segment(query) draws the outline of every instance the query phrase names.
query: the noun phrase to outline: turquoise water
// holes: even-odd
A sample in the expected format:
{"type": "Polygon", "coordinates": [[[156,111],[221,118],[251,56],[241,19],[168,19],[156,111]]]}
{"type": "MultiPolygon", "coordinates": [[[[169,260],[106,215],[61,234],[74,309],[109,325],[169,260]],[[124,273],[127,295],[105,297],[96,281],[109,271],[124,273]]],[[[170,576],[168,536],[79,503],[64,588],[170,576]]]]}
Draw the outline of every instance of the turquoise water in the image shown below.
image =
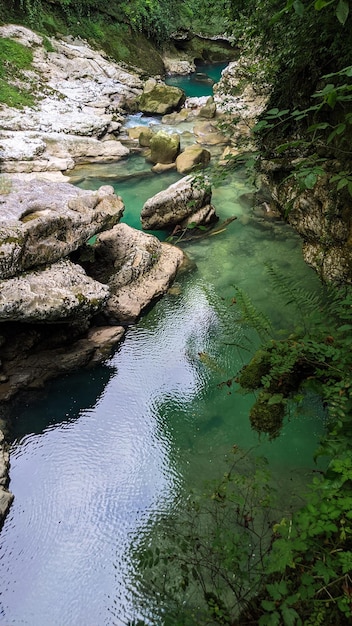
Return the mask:
{"type": "Polygon", "coordinates": [[[213,84],[219,81],[222,71],[227,65],[227,63],[209,64],[203,63],[205,64],[198,64],[195,72],[187,76],[169,75],[165,80],[166,84],[182,88],[184,90],[187,97],[194,97],[209,96],[213,95],[213,84]]]}
{"type": "MultiPolygon", "coordinates": [[[[160,517],[186,498],[189,488],[201,487],[204,480],[217,477],[224,455],[235,445],[267,457],[280,493],[282,509],[288,508],[296,492],[301,492],[313,468],[312,455],[324,426],[319,399],[308,398],[302,415],[289,414],[280,437],[272,441],[252,431],[247,414],[255,396],[239,394],[235,388],[219,387],[220,383],[236,373],[251,354],[229,343],[243,345],[247,334],[252,338],[251,350],[255,350],[256,337],[239,323],[235,304],[231,304],[235,284],[244,289],[258,307],[270,316],[277,331],[300,322],[299,313],[285,308],[275,294],[264,266],[268,261],[312,290],[319,290],[318,278],[302,261],[300,240],[283,222],[271,222],[255,216],[247,195],[252,190],[243,172],[238,172],[213,192],[213,201],[221,221],[235,214],[236,219],[221,233],[183,246],[196,268],[177,278],[174,288],[131,328],[112,357],[91,372],[79,372],[48,384],[39,398],[14,410],[11,452],[11,489],[16,496],[0,537],[0,623],[6,626],[86,626],[125,625],[141,617],[140,603],[136,601],[138,575],[130,553],[152,526],[157,530],[160,517]]],[[[94,188],[102,183],[112,182],[126,204],[124,219],[138,227],[140,207],[147,198],[176,180],[177,174],[150,175],[141,156],[128,162],[100,167],[95,172],[81,167],[77,175],[81,186],[94,188]]]]}

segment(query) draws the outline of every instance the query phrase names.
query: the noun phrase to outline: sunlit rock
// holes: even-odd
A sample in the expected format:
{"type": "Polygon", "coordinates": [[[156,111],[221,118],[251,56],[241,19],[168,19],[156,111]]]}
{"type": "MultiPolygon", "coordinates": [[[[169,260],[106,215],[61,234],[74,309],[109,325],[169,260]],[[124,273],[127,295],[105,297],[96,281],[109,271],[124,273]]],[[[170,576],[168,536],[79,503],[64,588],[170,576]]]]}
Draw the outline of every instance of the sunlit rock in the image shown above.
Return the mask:
{"type": "Polygon", "coordinates": [[[82,267],[67,260],[62,260],[43,269],[38,269],[25,273],[20,276],[0,281],[0,322],[8,321],[33,322],[56,322],[75,321],[89,318],[102,308],[108,297],[109,293],[108,287],[97,282],[86,275],[82,267]]]}
{"type": "MultiPolygon", "coordinates": [[[[141,214],[142,227],[147,230],[171,228],[186,221],[191,217],[193,218],[200,209],[211,204],[211,188],[207,181],[202,182],[198,181],[191,176],[187,176],[178,181],[149,199],[144,205],[141,214]]],[[[216,219],[214,210],[214,219],[216,219]]]]}
{"type": "Polygon", "coordinates": [[[51,183],[44,181],[26,181],[11,179],[5,193],[0,193],[0,278],[8,278],[38,265],[52,263],[70,254],[95,234],[116,224],[123,214],[124,206],[121,198],[115,195],[112,186],[104,186],[96,191],[83,190],[66,183],[51,183]]]}
{"type": "Polygon", "coordinates": [[[157,114],[164,115],[180,108],[185,100],[185,94],[181,89],[158,82],[154,79],[149,79],[145,84],[143,92],[138,101],[139,110],[147,114],[157,114]]]}
{"type": "Polygon", "coordinates": [[[205,167],[209,164],[211,156],[209,151],[203,148],[198,145],[193,145],[186,147],[184,151],[177,157],[176,162],[176,167],[178,172],[182,174],[188,173],[197,167],[205,167]]]}
{"type": "Polygon", "coordinates": [[[151,136],[150,143],[150,159],[154,164],[156,163],[169,164],[174,162],[180,152],[180,136],[176,133],[170,134],[164,131],[159,131],[151,136]]]}
{"type": "Polygon", "coordinates": [[[215,122],[211,121],[198,121],[194,126],[194,133],[197,142],[203,145],[212,145],[225,144],[229,143],[229,139],[219,130],[215,122]]]}
{"type": "Polygon", "coordinates": [[[162,243],[155,237],[132,228],[124,224],[119,224],[111,230],[99,235],[94,247],[95,255],[94,265],[91,269],[94,277],[98,280],[107,282],[110,291],[110,295],[104,310],[108,318],[118,323],[130,323],[136,320],[147,305],[167,291],[184,257],[183,251],[167,243],[162,243]]]}

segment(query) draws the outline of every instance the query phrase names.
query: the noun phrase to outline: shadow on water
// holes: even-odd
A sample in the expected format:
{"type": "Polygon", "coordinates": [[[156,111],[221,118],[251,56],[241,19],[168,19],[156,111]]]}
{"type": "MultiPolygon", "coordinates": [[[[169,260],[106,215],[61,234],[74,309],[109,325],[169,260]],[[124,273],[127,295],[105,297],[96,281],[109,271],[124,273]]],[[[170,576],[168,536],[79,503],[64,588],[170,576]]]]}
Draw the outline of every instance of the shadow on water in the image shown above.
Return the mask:
{"type": "Polygon", "coordinates": [[[79,417],[80,413],[93,408],[97,403],[104,393],[105,388],[109,381],[116,373],[117,368],[107,365],[102,365],[88,370],[75,372],[52,381],[47,382],[44,389],[34,392],[29,392],[19,399],[15,400],[11,408],[11,418],[9,424],[8,439],[12,441],[19,440],[29,434],[38,435],[44,432],[47,428],[74,421],[79,417]]]}

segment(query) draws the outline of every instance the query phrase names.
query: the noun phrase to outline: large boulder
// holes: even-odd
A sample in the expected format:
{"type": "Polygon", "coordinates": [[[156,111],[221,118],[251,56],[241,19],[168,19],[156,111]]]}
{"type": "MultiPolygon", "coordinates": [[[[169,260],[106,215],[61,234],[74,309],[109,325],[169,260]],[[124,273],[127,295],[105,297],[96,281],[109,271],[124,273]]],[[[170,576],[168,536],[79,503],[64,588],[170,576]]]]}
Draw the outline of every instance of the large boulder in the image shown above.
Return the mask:
{"type": "Polygon", "coordinates": [[[82,267],[67,260],[62,260],[44,269],[39,269],[24,273],[20,276],[0,281],[0,322],[8,321],[15,322],[76,322],[80,319],[85,321],[100,310],[110,294],[108,287],[95,281],[86,275],[82,267]]]}
{"type": "Polygon", "coordinates": [[[180,152],[180,137],[178,133],[170,134],[161,130],[150,137],[150,160],[154,163],[169,164],[175,162],[176,159],[180,152]]]}
{"type": "MultiPolygon", "coordinates": [[[[203,185],[192,176],[187,176],[178,181],[149,199],[144,205],[141,214],[141,219],[142,227],[147,230],[160,229],[168,229],[187,222],[188,218],[195,216],[199,210],[206,206],[211,205],[211,188],[206,180],[203,185]]],[[[214,219],[217,219],[213,210],[214,219]]]]}
{"type": "Polygon", "coordinates": [[[104,186],[96,191],[82,190],[67,183],[51,183],[44,181],[25,181],[14,179],[9,181],[7,192],[0,194],[0,279],[9,278],[36,266],[51,264],[73,252],[95,234],[113,226],[120,220],[124,210],[123,202],[114,192],[112,186],[104,186]]]}
{"type": "Polygon", "coordinates": [[[184,258],[183,251],[167,243],[162,243],[155,237],[132,228],[125,224],[119,224],[109,231],[100,234],[94,246],[95,258],[92,273],[96,279],[107,282],[109,287],[110,295],[104,310],[110,322],[119,323],[132,323],[138,318],[144,308],[157,298],[166,292],[184,258]]]}
{"type": "Polygon", "coordinates": [[[169,86],[164,83],[158,82],[154,79],[149,79],[146,83],[142,94],[139,98],[138,103],[139,110],[147,114],[158,114],[163,115],[179,109],[185,101],[185,96],[184,91],[176,87],[169,86]]]}
{"type": "Polygon", "coordinates": [[[205,105],[200,108],[199,115],[200,118],[208,119],[212,119],[215,117],[216,113],[216,105],[213,97],[209,97],[207,100],[205,105]]]}
{"type": "Polygon", "coordinates": [[[186,147],[184,151],[177,157],[176,162],[176,167],[178,172],[182,174],[188,173],[194,169],[198,167],[205,167],[209,164],[211,156],[209,151],[205,149],[198,145],[192,145],[187,147],[186,147]]]}
{"type": "Polygon", "coordinates": [[[198,121],[194,126],[193,132],[196,138],[197,143],[204,145],[214,145],[229,144],[229,139],[225,136],[224,136],[217,126],[214,121],[198,121]]]}

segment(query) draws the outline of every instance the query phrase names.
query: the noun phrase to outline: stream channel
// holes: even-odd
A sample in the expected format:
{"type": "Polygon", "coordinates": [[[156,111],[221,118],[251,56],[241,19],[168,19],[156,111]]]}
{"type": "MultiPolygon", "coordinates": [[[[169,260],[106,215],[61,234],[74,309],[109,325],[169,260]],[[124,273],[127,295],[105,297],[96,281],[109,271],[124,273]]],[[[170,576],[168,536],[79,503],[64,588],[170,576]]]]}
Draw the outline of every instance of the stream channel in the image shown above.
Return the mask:
{"type": "MultiPolygon", "coordinates": [[[[264,264],[270,263],[308,289],[320,290],[316,274],[302,261],[300,238],[283,222],[256,217],[248,198],[252,187],[243,171],[237,171],[225,182],[213,189],[213,202],[221,221],[236,214],[237,219],[216,235],[182,244],[196,268],[178,277],[169,293],[162,298],[126,333],[126,337],[111,358],[91,371],[81,371],[48,384],[38,398],[18,408],[13,418],[10,485],[15,498],[0,535],[0,623],[9,626],[85,626],[126,625],[139,618],[134,592],[138,589],[130,551],[160,516],[183,502],[190,488],[201,488],[204,480],[216,479],[223,471],[223,458],[235,444],[244,449],[253,448],[252,454],[266,457],[279,489],[283,511],[304,488],[314,467],[312,456],[323,428],[323,418],[318,399],[308,397],[300,414],[292,412],[285,420],[281,435],[272,441],[252,431],[248,416],[254,397],[219,384],[235,374],[258,345],[255,333],[240,324],[235,304],[231,304],[235,284],[246,292],[257,307],[268,315],[277,331],[300,323],[298,312],[287,308],[274,292],[264,264]],[[231,345],[246,343],[245,335],[254,338],[248,352],[231,345]]],[[[125,162],[78,170],[73,181],[88,189],[110,182],[126,204],[124,221],[139,228],[139,212],[145,200],[181,177],[174,172],[154,175],[142,156],[132,156],[125,162]]],[[[188,126],[180,127],[182,147],[193,139],[188,126]]],[[[137,117],[129,120],[129,125],[151,122],[137,117]]]]}

